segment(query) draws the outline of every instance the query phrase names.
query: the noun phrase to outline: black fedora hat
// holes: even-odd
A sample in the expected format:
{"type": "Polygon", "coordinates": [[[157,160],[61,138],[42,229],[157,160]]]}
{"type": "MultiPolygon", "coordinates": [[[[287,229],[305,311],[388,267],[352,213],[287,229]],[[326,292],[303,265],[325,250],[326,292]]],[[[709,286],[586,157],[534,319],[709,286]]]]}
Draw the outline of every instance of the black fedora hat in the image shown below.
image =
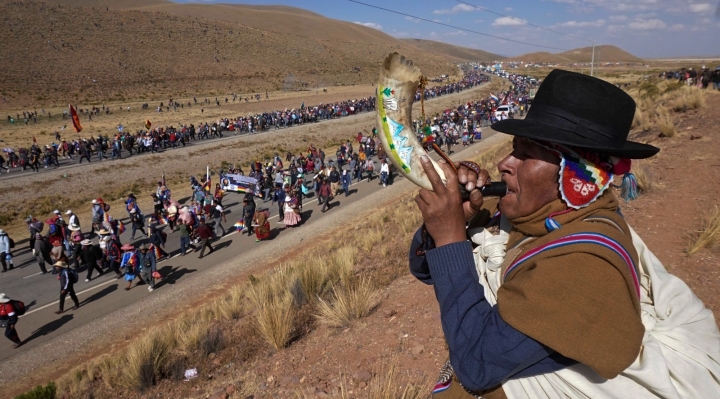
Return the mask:
{"type": "Polygon", "coordinates": [[[635,114],[636,103],[630,96],[618,87],[599,79],[582,74],[556,69],[549,74],[539,88],[525,119],[521,120],[509,119],[497,122],[492,125],[493,130],[517,136],[581,148],[612,156],[635,159],[643,159],[653,156],[660,150],[656,147],[626,140],[635,114]]]}

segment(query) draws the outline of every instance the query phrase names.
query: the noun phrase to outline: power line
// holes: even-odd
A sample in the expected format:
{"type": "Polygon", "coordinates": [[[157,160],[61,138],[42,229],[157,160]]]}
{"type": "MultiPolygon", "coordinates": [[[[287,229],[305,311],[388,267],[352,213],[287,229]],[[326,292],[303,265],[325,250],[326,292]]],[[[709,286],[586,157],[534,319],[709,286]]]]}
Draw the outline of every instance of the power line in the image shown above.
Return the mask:
{"type": "Polygon", "coordinates": [[[493,35],[444,23],[436,21],[389,9],[355,0],[347,0],[347,1],[373,8],[423,21],[455,29],[480,35],[494,38],[520,44],[536,47],[549,49],[563,51],[568,51],[569,49],[560,48],[530,43],[493,35]]]}
{"type": "Polygon", "coordinates": [[[592,42],[593,40],[580,37],[557,31],[552,29],[537,25],[531,23],[521,19],[493,11],[484,7],[475,5],[462,0],[455,0],[458,2],[478,9],[492,14],[511,19],[519,22],[526,25],[538,28],[557,34],[578,39],[592,42]]]}

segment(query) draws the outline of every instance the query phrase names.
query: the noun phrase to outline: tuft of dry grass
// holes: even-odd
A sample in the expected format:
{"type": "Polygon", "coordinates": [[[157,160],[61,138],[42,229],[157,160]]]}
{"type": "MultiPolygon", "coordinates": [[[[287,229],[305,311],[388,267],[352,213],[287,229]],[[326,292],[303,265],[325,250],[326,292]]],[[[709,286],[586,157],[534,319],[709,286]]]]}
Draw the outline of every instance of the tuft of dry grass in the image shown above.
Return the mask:
{"type": "Polygon", "coordinates": [[[657,110],[657,124],[662,136],[670,138],[675,136],[677,132],[675,122],[667,109],[668,108],[660,107],[657,110]]]}
{"type": "Polygon", "coordinates": [[[292,339],[296,336],[296,321],[297,311],[291,294],[287,293],[283,295],[274,296],[268,301],[258,305],[256,309],[255,319],[258,331],[270,346],[276,350],[280,350],[288,345],[292,339]]]}
{"type": "Polygon", "coordinates": [[[350,324],[354,320],[366,317],[376,308],[380,301],[380,295],[379,291],[375,289],[370,281],[362,277],[359,281],[350,283],[341,287],[333,286],[333,299],[329,302],[319,299],[317,318],[324,323],[333,327],[344,327],[350,324]]]}
{"type": "Polygon", "coordinates": [[[166,327],[153,330],[148,334],[142,337],[127,348],[124,360],[124,365],[118,370],[121,374],[119,375],[118,382],[119,386],[129,389],[141,391],[150,387],[160,378],[161,372],[170,356],[171,350],[176,345],[175,335],[171,329],[166,327]]]}
{"type": "Polygon", "coordinates": [[[387,369],[381,370],[377,373],[376,377],[369,383],[368,399],[421,399],[427,397],[427,387],[426,381],[414,382],[408,381],[400,375],[399,369],[395,361],[387,369]]]}
{"type": "Polygon", "coordinates": [[[705,91],[702,90],[696,87],[687,87],[671,93],[674,94],[673,99],[669,102],[675,112],[684,112],[688,110],[704,108],[706,106],[705,91]]]}
{"type": "Polygon", "coordinates": [[[635,177],[637,181],[639,191],[645,193],[651,192],[655,188],[654,183],[653,175],[646,163],[639,162],[635,162],[632,167],[632,172],[635,177]]]}
{"type": "Polygon", "coordinates": [[[720,208],[716,205],[713,210],[702,219],[700,229],[696,231],[692,232],[686,251],[689,256],[704,248],[709,248],[720,242],[720,208]]]}

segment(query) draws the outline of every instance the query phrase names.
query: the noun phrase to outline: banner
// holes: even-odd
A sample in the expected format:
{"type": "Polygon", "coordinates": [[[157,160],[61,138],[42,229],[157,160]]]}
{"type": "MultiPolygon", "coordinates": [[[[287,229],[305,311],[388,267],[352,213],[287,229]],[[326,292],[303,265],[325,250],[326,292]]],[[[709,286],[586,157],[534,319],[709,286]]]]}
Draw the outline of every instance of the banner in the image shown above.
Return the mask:
{"type": "Polygon", "coordinates": [[[74,128],[78,133],[82,131],[82,126],[81,126],[79,118],[75,109],[70,103],[69,106],[72,121],[74,128]]]}
{"type": "Polygon", "coordinates": [[[221,179],[221,188],[226,191],[231,191],[241,193],[252,193],[253,195],[260,196],[260,192],[257,188],[257,179],[252,177],[235,174],[226,174],[221,179]]]}

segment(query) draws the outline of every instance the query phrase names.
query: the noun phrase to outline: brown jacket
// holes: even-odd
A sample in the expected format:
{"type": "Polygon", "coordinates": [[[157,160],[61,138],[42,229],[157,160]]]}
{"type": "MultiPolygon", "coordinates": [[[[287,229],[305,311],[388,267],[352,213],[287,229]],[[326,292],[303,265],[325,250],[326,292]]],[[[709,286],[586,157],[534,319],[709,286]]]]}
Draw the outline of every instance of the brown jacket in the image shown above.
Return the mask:
{"type": "MultiPolygon", "coordinates": [[[[564,237],[578,233],[592,233],[608,237],[621,245],[631,257],[633,265],[629,266],[617,253],[601,245],[585,243],[554,247],[531,257],[510,271],[498,292],[498,309],[502,319],[521,332],[567,357],[589,366],[604,378],[612,379],[632,364],[639,354],[644,332],[635,280],[631,267],[637,268],[638,257],[631,240],[627,224],[617,212],[619,202],[611,192],[607,192],[587,207],[553,217],[563,227],[551,232],[546,231],[545,220],[549,214],[566,210],[565,206],[559,199],[547,205],[532,215],[511,221],[513,226],[507,246],[507,254],[502,269],[503,275],[513,262],[533,250],[564,237]]],[[[473,226],[485,225],[496,210],[497,201],[487,201],[480,215],[472,222],[473,226]]],[[[440,398],[464,398],[471,397],[461,388],[455,387],[433,397],[440,398]]],[[[498,387],[481,394],[488,398],[505,397],[504,392],[498,387]]]]}

